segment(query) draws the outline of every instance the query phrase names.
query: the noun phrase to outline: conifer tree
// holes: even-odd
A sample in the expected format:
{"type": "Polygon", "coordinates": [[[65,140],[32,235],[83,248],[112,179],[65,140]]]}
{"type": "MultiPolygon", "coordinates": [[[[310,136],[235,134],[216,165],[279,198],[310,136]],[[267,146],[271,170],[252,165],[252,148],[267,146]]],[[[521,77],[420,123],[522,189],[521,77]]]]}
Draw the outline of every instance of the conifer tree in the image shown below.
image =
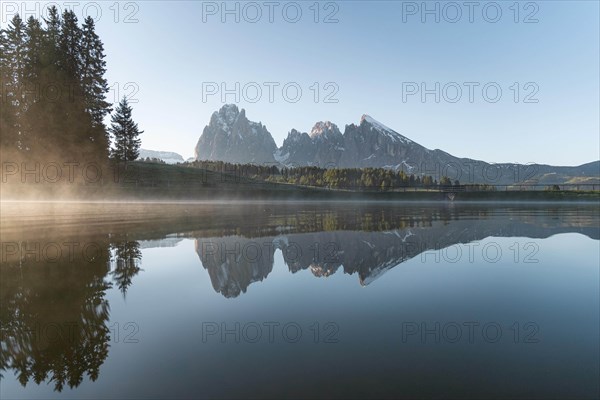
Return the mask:
{"type": "Polygon", "coordinates": [[[0,131],[3,133],[0,136],[0,157],[4,160],[7,155],[13,150],[17,140],[14,125],[15,111],[11,96],[12,86],[12,74],[8,64],[8,39],[6,30],[0,30],[0,118],[0,131]]]}
{"type": "Polygon", "coordinates": [[[80,56],[82,39],[83,35],[81,28],[77,25],[78,21],[75,14],[72,10],[68,10],[63,13],[60,33],[59,48],[61,59],[60,67],[67,73],[68,77],[74,79],[80,76],[81,68],[80,56]]]}
{"type": "Polygon", "coordinates": [[[25,28],[25,35],[23,72],[21,76],[22,81],[18,91],[20,100],[19,110],[20,120],[20,146],[22,151],[30,157],[41,147],[45,147],[40,142],[41,139],[40,130],[33,128],[32,119],[40,117],[35,114],[36,104],[42,101],[42,92],[41,77],[43,69],[42,65],[44,49],[44,31],[39,21],[30,15],[25,28]]]}
{"type": "Polygon", "coordinates": [[[109,90],[107,81],[104,76],[106,72],[106,64],[103,44],[95,31],[94,20],[88,16],[85,20],[82,27],[81,60],[82,64],[81,69],[81,76],[86,106],[86,110],[92,117],[93,122],[95,126],[104,126],[103,122],[106,115],[111,111],[110,105],[106,100],[106,95],[109,90]]]}
{"type": "Polygon", "coordinates": [[[61,18],[57,9],[56,6],[50,6],[48,13],[48,19],[44,20],[47,26],[46,32],[46,36],[48,40],[48,46],[52,46],[54,49],[47,49],[54,53],[56,53],[58,49],[58,45],[60,41],[61,24],[61,18]]]}
{"type": "Polygon", "coordinates": [[[21,110],[23,103],[21,96],[22,90],[25,61],[26,28],[24,23],[18,14],[13,17],[8,27],[5,38],[2,58],[4,61],[5,72],[3,78],[3,88],[6,92],[2,94],[3,100],[6,104],[6,119],[10,124],[10,129],[6,131],[6,135],[11,142],[11,148],[14,150],[21,149],[22,145],[21,140],[21,129],[23,117],[21,110]]]}
{"type": "Polygon", "coordinates": [[[132,109],[129,105],[126,97],[123,97],[111,119],[111,127],[108,129],[113,136],[114,144],[112,151],[112,157],[118,161],[135,161],[139,156],[139,151],[141,143],[139,136],[144,131],[140,131],[137,124],[132,120],[132,109]]]}
{"type": "Polygon", "coordinates": [[[39,22],[30,17],[28,21],[27,30],[26,61],[25,74],[27,90],[27,106],[24,115],[24,128],[29,157],[38,158],[45,156],[56,158],[68,150],[68,146],[65,126],[67,120],[64,116],[65,108],[62,103],[68,101],[68,86],[64,86],[64,74],[61,74],[59,69],[60,59],[58,49],[61,21],[57,9],[53,6],[49,11],[49,18],[43,21],[48,25],[45,30],[39,22]]]}
{"type": "Polygon", "coordinates": [[[40,21],[31,16],[26,23],[16,14],[6,28],[0,31],[0,85],[2,100],[0,111],[1,144],[0,153],[21,158],[34,159],[73,160],[82,162],[93,161],[104,161],[108,160],[109,138],[103,120],[110,111],[110,104],[106,101],[107,83],[105,79],[106,67],[103,45],[95,31],[93,20],[89,17],[80,28],[74,11],[65,11],[61,16],[56,7],[51,7],[43,27],[40,21]]]}

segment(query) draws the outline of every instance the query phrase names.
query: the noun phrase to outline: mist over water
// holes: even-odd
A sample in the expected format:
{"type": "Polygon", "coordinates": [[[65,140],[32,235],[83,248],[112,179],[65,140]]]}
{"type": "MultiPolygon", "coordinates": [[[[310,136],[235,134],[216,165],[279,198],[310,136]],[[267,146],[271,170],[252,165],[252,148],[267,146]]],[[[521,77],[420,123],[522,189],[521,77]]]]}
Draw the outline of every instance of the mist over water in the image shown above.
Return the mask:
{"type": "Polygon", "coordinates": [[[208,202],[200,203],[2,203],[1,287],[1,398],[234,397],[543,397],[591,398],[599,391],[599,282],[598,259],[600,211],[594,204],[545,205],[334,202],[208,202]]]}

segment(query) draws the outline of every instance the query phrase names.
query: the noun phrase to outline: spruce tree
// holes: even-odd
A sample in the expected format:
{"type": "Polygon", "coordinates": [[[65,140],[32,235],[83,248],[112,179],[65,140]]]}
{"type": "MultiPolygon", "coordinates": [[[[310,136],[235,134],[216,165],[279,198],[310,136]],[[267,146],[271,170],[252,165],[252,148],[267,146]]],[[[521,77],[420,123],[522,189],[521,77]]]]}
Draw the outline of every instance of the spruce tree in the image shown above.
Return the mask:
{"type": "Polygon", "coordinates": [[[62,20],[59,43],[59,48],[61,59],[61,68],[67,73],[69,78],[77,79],[80,75],[81,69],[80,53],[81,55],[81,46],[83,34],[81,29],[78,25],[78,21],[75,14],[72,10],[68,10],[63,13],[62,20]]]}
{"type": "Polygon", "coordinates": [[[6,32],[7,46],[5,55],[10,69],[12,73],[12,82],[16,87],[22,82],[22,78],[24,71],[26,38],[26,28],[25,24],[18,14],[13,17],[6,32]]]}
{"type": "Polygon", "coordinates": [[[111,119],[111,126],[109,130],[112,134],[114,138],[114,149],[112,149],[112,157],[118,161],[135,161],[139,156],[139,151],[141,143],[139,136],[144,131],[139,131],[138,125],[132,120],[132,109],[129,105],[126,97],[123,97],[111,119]]]}
{"type": "Polygon", "coordinates": [[[4,31],[0,29],[0,88],[1,92],[0,125],[0,153],[4,156],[33,159],[47,159],[86,162],[108,160],[109,138],[103,120],[110,111],[110,104],[106,101],[107,83],[104,77],[106,70],[105,56],[102,43],[97,35],[92,18],[86,19],[83,28],[79,28],[74,11],[65,11],[61,17],[56,7],[51,7],[44,28],[38,20],[31,16],[26,23],[16,14],[4,31]]]}
{"type": "Polygon", "coordinates": [[[6,33],[3,55],[6,71],[3,84],[6,91],[3,95],[3,99],[6,103],[7,107],[7,118],[10,122],[12,128],[6,132],[11,144],[11,149],[16,151],[21,150],[21,129],[23,118],[21,110],[23,103],[21,96],[22,92],[25,58],[25,47],[26,43],[25,24],[17,13],[13,18],[8,26],[6,33]]]}
{"type": "Polygon", "coordinates": [[[44,19],[47,26],[46,35],[48,40],[48,44],[54,48],[52,49],[47,49],[52,51],[57,53],[60,38],[61,26],[62,24],[61,17],[56,7],[57,6],[51,6],[48,13],[48,19],[44,19]]]}
{"type": "Polygon", "coordinates": [[[20,135],[20,142],[22,150],[29,156],[33,158],[36,151],[42,151],[46,148],[41,141],[42,137],[39,129],[34,129],[33,120],[41,117],[35,113],[37,103],[44,101],[41,78],[43,67],[42,63],[44,48],[44,31],[39,21],[31,15],[27,21],[25,30],[24,61],[23,67],[22,82],[20,90],[20,105],[19,110],[21,118],[20,125],[21,130],[20,135]]]}
{"type": "MultiPolygon", "coordinates": [[[[27,82],[37,81],[41,67],[43,52],[44,40],[43,42],[44,33],[40,22],[32,16],[30,16],[25,27],[26,41],[24,48],[24,80],[27,82]]],[[[34,92],[35,94],[39,94],[39,92],[34,92]]]]}
{"type": "Polygon", "coordinates": [[[109,90],[107,81],[104,76],[106,72],[106,64],[103,44],[95,31],[94,20],[88,16],[84,22],[82,29],[81,60],[82,64],[81,69],[81,76],[87,111],[92,117],[94,124],[98,126],[103,126],[103,122],[106,115],[111,111],[110,104],[106,100],[106,95],[109,90]]]}
{"type": "Polygon", "coordinates": [[[59,43],[59,65],[62,78],[64,96],[61,96],[61,105],[63,109],[64,121],[64,139],[68,146],[63,152],[66,157],[80,162],[93,161],[99,161],[108,156],[108,140],[102,127],[95,126],[92,115],[86,110],[86,99],[82,77],[82,52],[83,32],[77,23],[77,18],[73,10],[63,12],[59,43]]]}
{"type": "Polygon", "coordinates": [[[55,6],[49,10],[49,18],[44,20],[48,28],[43,28],[39,22],[29,19],[27,29],[28,42],[26,47],[27,61],[25,72],[28,87],[33,88],[34,95],[28,95],[27,109],[24,116],[27,145],[30,149],[29,156],[36,159],[49,156],[57,162],[69,149],[66,125],[68,120],[65,115],[67,107],[63,104],[69,102],[68,85],[65,84],[65,74],[60,71],[61,58],[58,49],[60,38],[61,19],[55,6]]]}
{"type": "Polygon", "coordinates": [[[0,130],[2,133],[0,136],[0,156],[3,161],[16,149],[16,135],[14,127],[15,111],[12,101],[11,95],[12,89],[12,74],[8,64],[9,63],[8,52],[8,39],[6,30],[0,30],[0,93],[1,97],[0,102],[0,130]]]}

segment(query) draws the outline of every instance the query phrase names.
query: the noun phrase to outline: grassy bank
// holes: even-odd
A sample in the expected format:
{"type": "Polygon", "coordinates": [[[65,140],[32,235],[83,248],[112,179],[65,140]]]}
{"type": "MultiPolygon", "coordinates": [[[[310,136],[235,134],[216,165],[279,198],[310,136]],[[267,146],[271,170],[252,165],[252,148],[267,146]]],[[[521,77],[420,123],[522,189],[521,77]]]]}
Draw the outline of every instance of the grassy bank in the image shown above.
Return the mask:
{"type": "MultiPolygon", "coordinates": [[[[1,199],[66,200],[193,200],[228,199],[237,200],[253,199],[298,200],[377,200],[400,201],[450,201],[448,193],[433,190],[379,191],[366,192],[328,189],[267,182],[259,179],[252,179],[231,173],[172,165],[136,162],[125,165],[111,164],[102,169],[101,173],[93,179],[75,179],[72,183],[65,180],[56,182],[40,179],[36,180],[34,176],[9,176],[2,184],[1,199]]],[[[568,191],[484,191],[458,192],[454,194],[454,201],[600,201],[600,192],[568,191]]]]}

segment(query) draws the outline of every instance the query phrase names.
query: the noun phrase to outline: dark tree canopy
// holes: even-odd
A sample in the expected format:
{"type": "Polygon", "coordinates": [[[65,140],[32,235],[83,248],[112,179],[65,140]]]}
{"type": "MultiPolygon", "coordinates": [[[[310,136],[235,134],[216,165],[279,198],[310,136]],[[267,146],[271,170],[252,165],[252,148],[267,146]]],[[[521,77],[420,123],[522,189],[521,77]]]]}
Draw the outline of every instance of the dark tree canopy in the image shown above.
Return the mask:
{"type": "Polygon", "coordinates": [[[112,333],[110,321],[110,306],[106,296],[108,290],[116,286],[124,293],[140,270],[141,256],[138,242],[103,234],[98,235],[86,233],[82,243],[94,243],[94,257],[90,257],[83,252],[75,251],[69,254],[68,262],[50,262],[43,257],[38,258],[18,252],[5,257],[0,282],[0,341],[0,379],[4,373],[15,374],[22,385],[46,382],[59,392],[67,387],[76,388],[86,379],[94,381],[99,377],[101,367],[108,355],[112,333]]]}
{"type": "Polygon", "coordinates": [[[110,104],[106,99],[108,85],[105,78],[106,66],[103,44],[96,33],[93,19],[87,18],[81,28],[73,11],[66,11],[60,16],[56,8],[51,7],[47,19],[40,21],[31,16],[26,22],[16,14],[5,29],[0,31],[0,69],[2,104],[0,117],[1,137],[1,153],[3,160],[16,162],[31,160],[38,162],[76,161],[81,163],[107,161],[109,152],[109,137],[103,120],[110,111],[110,104]]]}

